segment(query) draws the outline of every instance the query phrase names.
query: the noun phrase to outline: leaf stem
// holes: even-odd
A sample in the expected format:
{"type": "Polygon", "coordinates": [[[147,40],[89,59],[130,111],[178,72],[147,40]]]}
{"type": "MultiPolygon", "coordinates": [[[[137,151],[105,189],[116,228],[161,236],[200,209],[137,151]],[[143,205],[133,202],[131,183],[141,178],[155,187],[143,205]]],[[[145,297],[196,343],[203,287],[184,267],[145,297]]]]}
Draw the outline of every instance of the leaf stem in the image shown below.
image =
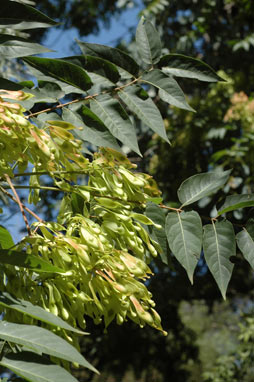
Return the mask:
{"type": "MultiPolygon", "coordinates": [[[[37,220],[42,223],[43,221],[42,219],[31,210],[27,207],[21,202],[20,203],[22,206],[24,210],[25,210],[31,215],[37,219],[35,220],[37,220]]],[[[19,204],[17,199],[7,191],[6,190],[6,189],[1,186],[0,185],[0,190],[11,199],[16,203],[19,204]]]]}

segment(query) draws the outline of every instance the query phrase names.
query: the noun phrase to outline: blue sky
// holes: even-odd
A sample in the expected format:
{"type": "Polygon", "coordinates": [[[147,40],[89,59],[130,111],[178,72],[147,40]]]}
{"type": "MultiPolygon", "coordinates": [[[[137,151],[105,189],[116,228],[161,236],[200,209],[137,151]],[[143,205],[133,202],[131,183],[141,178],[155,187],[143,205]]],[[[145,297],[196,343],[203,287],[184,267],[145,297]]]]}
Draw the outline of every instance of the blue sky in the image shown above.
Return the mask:
{"type": "Polygon", "coordinates": [[[136,5],[131,8],[126,9],[121,15],[116,15],[111,18],[110,27],[109,29],[105,28],[101,23],[100,31],[98,35],[93,35],[93,34],[84,37],[80,36],[75,28],[64,31],[55,28],[51,28],[46,39],[43,44],[44,45],[53,50],[57,50],[56,52],[48,53],[43,56],[54,58],[73,55],[73,52],[71,48],[74,43],[75,45],[75,39],[79,39],[91,43],[95,43],[113,46],[115,45],[116,40],[123,37],[124,40],[128,42],[130,38],[128,31],[129,27],[136,27],[139,20],[138,15],[142,8],[142,4],[141,0],[138,0],[136,5]]]}

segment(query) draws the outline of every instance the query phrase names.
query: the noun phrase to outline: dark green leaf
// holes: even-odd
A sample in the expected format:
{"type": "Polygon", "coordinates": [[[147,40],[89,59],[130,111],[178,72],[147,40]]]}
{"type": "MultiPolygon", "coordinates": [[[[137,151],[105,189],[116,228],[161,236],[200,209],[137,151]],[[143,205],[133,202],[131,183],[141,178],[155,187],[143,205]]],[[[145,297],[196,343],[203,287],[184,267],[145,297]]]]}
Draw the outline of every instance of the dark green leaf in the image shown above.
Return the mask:
{"type": "Polygon", "coordinates": [[[254,194],[242,194],[240,195],[233,195],[227,196],[224,203],[220,208],[218,211],[218,216],[219,216],[227,212],[247,207],[253,207],[254,205],[254,194]]]}
{"type": "Polygon", "coordinates": [[[169,54],[162,57],[157,65],[166,73],[174,76],[188,78],[197,79],[201,81],[214,82],[221,81],[225,81],[220,77],[219,77],[213,69],[208,65],[200,60],[190,57],[179,54],[169,54]]]}
{"type": "Polygon", "coordinates": [[[142,82],[147,83],[159,89],[159,95],[162,100],[172,105],[185,110],[194,111],[188,104],[186,101],[185,96],[183,92],[176,81],[175,81],[173,77],[168,76],[161,71],[156,69],[144,74],[141,79],[142,82]]]}
{"type": "Polygon", "coordinates": [[[12,296],[6,292],[0,292],[0,305],[6,308],[13,309],[19,312],[23,313],[36,319],[51,325],[71,331],[80,334],[88,334],[74,328],[59,317],[45,310],[39,306],[34,305],[27,301],[21,299],[17,299],[12,296]]]}
{"type": "Polygon", "coordinates": [[[7,249],[15,245],[14,244],[14,243],[11,235],[7,229],[2,226],[0,226],[0,248],[5,249],[7,249]]]}
{"type": "Polygon", "coordinates": [[[78,40],[78,44],[81,50],[84,55],[88,55],[96,57],[100,57],[114,64],[123,69],[135,77],[137,77],[139,72],[139,67],[137,63],[136,63],[134,59],[124,52],[116,48],[109,47],[104,45],[87,43],[79,41],[78,40]]]}
{"type": "Polygon", "coordinates": [[[117,93],[119,96],[132,112],[136,114],[138,118],[139,118],[149,127],[161,137],[169,143],[165,129],[164,123],[162,118],[160,112],[154,103],[149,97],[146,91],[137,85],[133,85],[125,88],[117,93]]]}
{"type": "Polygon", "coordinates": [[[226,293],[227,287],[231,277],[234,266],[230,260],[230,256],[235,256],[236,252],[235,236],[233,226],[229,221],[226,221],[218,222],[204,226],[204,232],[203,245],[205,258],[207,265],[215,280],[219,288],[224,299],[226,298],[226,293]]]}
{"type": "Polygon", "coordinates": [[[147,217],[148,217],[155,223],[161,225],[160,229],[154,226],[150,227],[152,228],[152,232],[155,237],[153,239],[158,242],[163,252],[161,253],[160,254],[161,259],[164,263],[168,265],[168,248],[167,239],[165,231],[165,214],[163,210],[157,205],[153,203],[148,203],[146,209],[145,213],[147,217]]]}
{"type": "Polygon", "coordinates": [[[1,89],[10,90],[14,90],[14,91],[23,89],[23,86],[19,84],[12,81],[8,80],[4,78],[0,78],[0,87],[1,89]]]}
{"type": "Polygon", "coordinates": [[[88,90],[92,85],[91,80],[86,71],[79,66],[73,64],[59,59],[54,59],[35,57],[27,57],[22,60],[38,70],[46,75],[67,83],[73,86],[83,90],[88,90]]]}
{"type": "Polygon", "coordinates": [[[30,269],[36,272],[59,273],[66,273],[64,270],[51,264],[51,263],[47,262],[38,256],[19,251],[15,251],[6,249],[0,249],[0,264],[7,264],[21,267],[30,269]]]}
{"type": "Polygon", "coordinates": [[[21,352],[16,354],[10,353],[3,357],[0,362],[0,365],[7,368],[11,370],[16,374],[22,377],[31,382],[79,382],[73,376],[60,366],[53,364],[46,358],[32,352],[21,352]]]}
{"type": "Polygon", "coordinates": [[[165,228],[168,242],[170,248],[172,252],[176,258],[185,269],[188,275],[190,281],[193,285],[193,274],[201,253],[202,243],[202,225],[200,217],[196,211],[186,212],[176,213],[172,212],[167,215],[165,228]]]}
{"type": "Polygon", "coordinates": [[[28,5],[22,4],[20,2],[5,0],[1,0],[0,28],[9,28],[21,30],[23,29],[44,28],[52,26],[57,25],[57,23],[39,11],[32,7],[28,5]]]}
{"type": "Polygon", "coordinates": [[[161,41],[158,33],[151,22],[147,20],[142,16],[138,25],[136,33],[136,40],[139,53],[144,63],[151,66],[159,61],[161,54],[161,41]]]}
{"type": "Polygon", "coordinates": [[[45,47],[39,44],[26,41],[24,38],[20,38],[16,36],[15,36],[0,34],[0,56],[1,56],[7,59],[16,58],[24,56],[27,56],[40,53],[51,52],[52,50],[45,47]]]}
{"type": "Polygon", "coordinates": [[[75,130],[75,135],[84,141],[89,142],[97,146],[109,147],[120,151],[120,148],[115,138],[109,131],[104,124],[90,109],[85,106],[82,106],[82,113],[83,121],[80,115],[67,108],[63,109],[63,119],[67,122],[71,122],[74,126],[82,128],[82,130],[78,129],[75,130]]]}
{"type": "Polygon", "coordinates": [[[118,101],[110,96],[106,94],[93,99],[90,103],[91,109],[103,122],[110,132],[114,136],[118,139],[128,147],[140,155],[137,139],[134,127],[129,119],[128,115],[118,101]]]}
{"type": "Polygon", "coordinates": [[[254,223],[253,219],[250,219],[250,220],[245,228],[236,235],[236,238],[238,246],[242,253],[245,259],[249,262],[250,266],[254,269],[254,223]]]}
{"type": "Polygon", "coordinates": [[[228,179],[231,170],[221,172],[212,172],[197,174],[185,180],[180,186],[177,193],[179,199],[182,204],[182,207],[193,203],[198,200],[215,192],[219,189],[225,184],[228,179]]]}
{"type": "Polygon", "coordinates": [[[25,346],[39,353],[43,353],[66,360],[72,362],[76,362],[85,367],[95,372],[98,372],[75,348],[62,338],[53,333],[49,330],[32,325],[27,325],[12,323],[4,321],[0,321],[0,338],[4,340],[12,342],[20,345],[25,346]]]}
{"type": "Polygon", "coordinates": [[[116,66],[110,62],[100,57],[96,57],[87,55],[85,56],[74,56],[62,58],[62,60],[73,63],[74,64],[80,66],[87,71],[90,72],[94,73],[102,77],[104,77],[111,81],[113,83],[117,83],[120,78],[120,75],[116,66]]]}

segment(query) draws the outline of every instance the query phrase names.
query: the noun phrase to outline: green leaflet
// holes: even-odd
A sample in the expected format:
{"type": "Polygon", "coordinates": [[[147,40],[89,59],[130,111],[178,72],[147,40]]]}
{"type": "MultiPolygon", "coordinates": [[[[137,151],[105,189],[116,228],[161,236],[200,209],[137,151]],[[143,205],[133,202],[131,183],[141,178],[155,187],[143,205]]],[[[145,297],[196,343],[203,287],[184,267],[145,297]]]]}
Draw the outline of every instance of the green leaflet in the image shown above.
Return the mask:
{"type": "Polygon", "coordinates": [[[77,41],[78,44],[81,50],[84,55],[90,55],[96,57],[100,57],[116,65],[135,77],[137,77],[139,72],[139,67],[135,60],[126,53],[116,48],[109,47],[104,45],[87,43],[81,41],[77,41]]]}
{"type": "Polygon", "coordinates": [[[65,108],[63,110],[63,116],[64,120],[70,122],[75,126],[83,129],[81,130],[75,129],[75,135],[84,141],[89,142],[97,146],[109,147],[119,151],[121,151],[119,146],[115,138],[106,127],[102,121],[86,106],[82,106],[81,110],[82,116],[75,112],[69,109],[65,108]],[[83,116],[83,120],[81,119],[83,116]]]}
{"type": "Polygon", "coordinates": [[[161,54],[161,41],[158,33],[151,22],[147,20],[142,16],[136,31],[136,41],[139,53],[144,63],[151,66],[159,61],[161,54]]]}
{"type": "Polygon", "coordinates": [[[35,57],[28,57],[23,59],[23,61],[41,72],[46,75],[67,83],[73,86],[83,90],[88,90],[92,86],[92,82],[86,71],[79,66],[65,61],[60,59],[54,59],[35,57]]]}
{"type": "Polygon", "coordinates": [[[8,59],[15,58],[48,52],[51,52],[52,50],[45,47],[39,44],[30,42],[22,38],[15,36],[0,34],[0,55],[5,58],[8,59]]]}
{"type": "Polygon", "coordinates": [[[7,249],[15,245],[14,244],[11,234],[9,233],[7,229],[2,226],[0,226],[0,251],[1,253],[1,249],[7,249]]]}
{"type": "Polygon", "coordinates": [[[169,143],[169,141],[165,129],[164,123],[162,118],[160,112],[145,90],[140,87],[135,85],[124,88],[118,92],[119,96],[129,109],[149,127],[161,137],[169,143]]]}
{"type": "Polygon", "coordinates": [[[18,300],[6,292],[0,292],[0,305],[6,308],[13,309],[17,311],[32,317],[36,319],[51,325],[71,331],[80,334],[88,334],[79,330],[74,328],[59,317],[47,311],[39,306],[33,304],[27,301],[18,298],[18,300]]]}
{"type": "Polygon", "coordinates": [[[111,97],[107,94],[98,97],[90,101],[91,110],[103,121],[105,125],[111,133],[115,137],[128,147],[140,155],[141,155],[138,145],[134,126],[132,124],[126,112],[117,100],[111,97]]]}
{"type": "Polygon", "coordinates": [[[169,54],[162,57],[158,63],[158,66],[166,73],[178,77],[182,77],[186,78],[197,79],[201,81],[212,82],[225,81],[220,77],[219,77],[213,69],[208,65],[202,61],[197,59],[179,54],[169,54]]]}
{"type": "Polygon", "coordinates": [[[234,266],[230,260],[230,256],[235,256],[236,251],[235,236],[233,226],[229,221],[226,220],[221,222],[217,221],[210,224],[204,226],[203,246],[205,258],[207,265],[215,280],[219,288],[224,299],[226,298],[226,293],[227,287],[231,277],[234,266]]]}
{"type": "Polygon", "coordinates": [[[253,207],[254,205],[254,194],[242,194],[240,195],[233,195],[227,196],[224,203],[220,208],[218,211],[218,216],[219,216],[230,211],[236,210],[242,208],[249,207],[253,207]]]}
{"type": "Polygon", "coordinates": [[[0,338],[4,340],[12,342],[32,349],[41,354],[42,353],[46,354],[66,360],[70,362],[76,362],[85,367],[95,372],[98,372],[75,348],[62,338],[58,336],[49,330],[32,325],[27,325],[12,323],[4,321],[0,321],[0,338]]]}
{"type": "Polygon", "coordinates": [[[231,169],[223,172],[212,172],[197,174],[185,180],[180,186],[177,193],[179,199],[182,204],[181,208],[182,207],[193,203],[196,201],[217,191],[225,184],[228,179],[231,169]]]}
{"type": "Polygon", "coordinates": [[[159,89],[159,95],[162,100],[176,107],[190,111],[195,111],[191,107],[186,101],[185,96],[183,92],[178,84],[173,77],[168,76],[158,69],[153,70],[148,72],[142,75],[141,81],[148,84],[153,86],[159,89]]]}
{"type": "Polygon", "coordinates": [[[63,274],[66,273],[65,270],[55,266],[39,257],[24,252],[5,249],[0,249],[0,264],[8,264],[16,266],[30,269],[36,272],[59,273],[63,274]]]}
{"type": "Polygon", "coordinates": [[[10,353],[4,356],[0,361],[0,365],[7,368],[11,370],[16,374],[22,377],[31,382],[79,382],[73,376],[60,366],[53,364],[46,358],[36,354],[32,352],[24,351],[26,352],[14,353],[10,353]]]}
{"type": "Polygon", "coordinates": [[[82,67],[84,69],[89,72],[95,73],[101,77],[104,77],[111,81],[112,83],[116,83],[120,79],[120,75],[116,66],[110,62],[100,57],[96,57],[87,55],[83,56],[74,56],[62,58],[62,60],[69,62],[82,67]]]}
{"type": "Polygon", "coordinates": [[[180,263],[185,269],[187,273],[191,283],[193,284],[193,275],[194,271],[199,259],[201,251],[202,245],[202,225],[200,217],[196,211],[192,211],[188,212],[184,212],[180,213],[171,212],[167,215],[166,220],[166,224],[165,229],[169,246],[172,252],[177,259],[180,263]]]}
{"type": "Polygon", "coordinates": [[[254,223],[253,219],[250,219],[246,227],[236,235],[236,238],[237,244],[245,259],[249,262],[250,266],[254,269],[254,223]]]}
{"type": "Polygon", "coordinates": [[[57,25],[58,23],[51,19],[47,16],[36,9],[28,5],[22,4],[20,2],[5,0],[1,0],[0,28],[9,28],[21,30],[23,29],[44,28],[57,25]]]}

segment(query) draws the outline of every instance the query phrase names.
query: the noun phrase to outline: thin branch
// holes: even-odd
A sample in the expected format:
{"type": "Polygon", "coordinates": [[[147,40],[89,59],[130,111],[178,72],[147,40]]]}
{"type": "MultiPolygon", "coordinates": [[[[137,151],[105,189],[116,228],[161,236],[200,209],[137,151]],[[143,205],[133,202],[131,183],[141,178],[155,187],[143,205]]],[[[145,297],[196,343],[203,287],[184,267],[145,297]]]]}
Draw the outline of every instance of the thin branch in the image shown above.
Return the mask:
{"type": "Polygon", "coordinates": [[[24,211],[23,204],[22,204],[14,186],[13,185],[10,178],[8,174],[5,174],[5,176],[6,180],[10,187],[13,193],[16,198],[17,204],[18,204],[24,220],[27,230],[29,236],[31,236],[32,235],[30,226],[28,222],[27,218],[24,211]]]}
{"type": "MultiPolygon", "coordinates": [[[[112,89],[109,90],[107,90],[100,92],[102,93],[97,93],[93,95],[90,95],[85,97],[81,97],[71,101],[67,102],[63,104],[59,104],[55,106],[42,110],[38,112],[32,113],[24,117],[27,119],[38,115],[44,113],[56,110],[57,109],[61,109],[69,105],[80,102],[95,98],[102,94],[107,94],[112,92],[112,90],[112,89]]],[[[114,91],[116,92],[135,83],[139,80],[139,78],[135,78],[135,79],[128,83],[118,87],[114,89],[113,90],[114,91]]]]}
{"type": "MultiPolygon", "coordinates": [[[[27,207],[21,202],[20,202],[24,210],[25,210],[31,215],[36,218],[39,222],[43,223],[43,220],[31,210],[27,207]]],[[[7,191],[6,190],[6,189],[1,186],[0,185],[0,190],[11,199],[16,203],[19,204],[17,199],[11,194],[7,191]]]]}
{"type": "Polygon", "coordinates": [[[159,207],[162,208],[170,210],[177,212],[181,212],[184,211],[180,208],[175,208],[171,207],[161,204],[159,204],[159,207]]]}

